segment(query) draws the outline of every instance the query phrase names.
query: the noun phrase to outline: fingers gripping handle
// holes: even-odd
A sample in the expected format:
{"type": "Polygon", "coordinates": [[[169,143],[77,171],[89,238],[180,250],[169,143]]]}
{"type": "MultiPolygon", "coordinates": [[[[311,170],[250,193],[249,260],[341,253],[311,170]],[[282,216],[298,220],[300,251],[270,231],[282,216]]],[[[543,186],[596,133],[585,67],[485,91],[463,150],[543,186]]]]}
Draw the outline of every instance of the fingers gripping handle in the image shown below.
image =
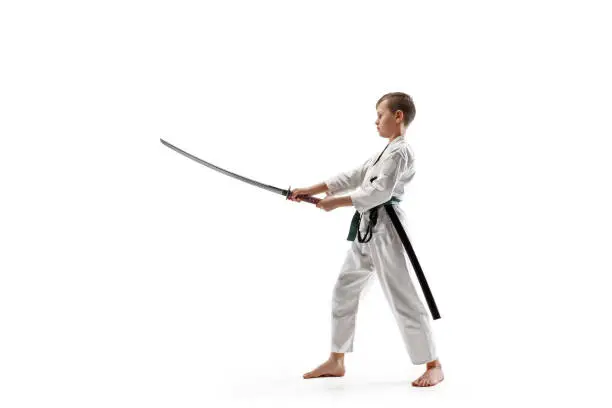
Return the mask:
{"type": "MultiPolygon", "coordinates": [[[[304,201],[313,204],[318,204],[321,200],[322,199],[313,196],[307,195],[298,195],[294,198],[298,198],[302,201],[304,201]]],[[[287,199],[291,198],[292,193],[291,191],[291,187],[289,187],[287,195],[287,199]]]]}

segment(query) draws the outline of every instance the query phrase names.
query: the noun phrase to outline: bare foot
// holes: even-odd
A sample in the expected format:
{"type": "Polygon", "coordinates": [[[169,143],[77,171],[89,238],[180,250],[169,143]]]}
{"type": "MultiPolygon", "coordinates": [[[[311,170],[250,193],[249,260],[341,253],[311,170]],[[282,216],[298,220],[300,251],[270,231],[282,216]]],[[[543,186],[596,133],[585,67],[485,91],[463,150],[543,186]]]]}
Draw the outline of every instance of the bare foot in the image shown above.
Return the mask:
{"type": "Polygon", "coordinates": [[[433,386],[441,382],[444,378],[443,372],[440,363],[433,365],[428,364],[426,372],[419,378],[412,382],[412,385],[418,387],[426,387],[433,386]]]}
{"type": "Polygon", "coordinates": [[[323,377],[341,377],[345,375],[345,370],[343,360],[338,359],[334,359],[330,357],[327,361],[322,364],[315,369],[303,375],[303,379],[307,379],[323,377]]]}

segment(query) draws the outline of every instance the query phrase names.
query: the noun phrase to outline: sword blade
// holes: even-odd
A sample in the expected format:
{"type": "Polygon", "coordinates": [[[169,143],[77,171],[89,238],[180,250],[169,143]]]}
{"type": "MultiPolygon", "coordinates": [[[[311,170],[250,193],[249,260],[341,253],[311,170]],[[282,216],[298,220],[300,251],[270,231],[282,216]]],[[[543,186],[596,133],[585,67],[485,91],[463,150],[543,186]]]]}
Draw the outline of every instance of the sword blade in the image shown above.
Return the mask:
{"type": "Polygon", "coordinates": [[[244,182],[269,191],[285,196],[285,197],[289,195],[289,190],[285,190],[253,180],[248,178],[229,171],[214,165],[199,158],[183,150],[160,138],[161,143],[184,156],[189,158],[203,165],[228,176],[232,177],[244,182]]]}

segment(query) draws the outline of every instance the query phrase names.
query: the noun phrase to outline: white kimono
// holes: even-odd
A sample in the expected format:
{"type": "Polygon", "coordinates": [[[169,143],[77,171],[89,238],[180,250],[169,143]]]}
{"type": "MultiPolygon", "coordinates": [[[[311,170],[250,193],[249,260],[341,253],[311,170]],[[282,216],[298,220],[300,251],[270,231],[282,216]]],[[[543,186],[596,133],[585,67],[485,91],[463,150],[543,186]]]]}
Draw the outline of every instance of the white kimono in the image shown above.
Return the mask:
{"type": "MultiPolygon", "coordinates": [[[[382,207],[378,209],[378,220],[372,231],[372,237],[369,242],[360,243],[356,238],[349,249],[333,292],[332,315],[332,352],[344,353],[353,351],[353,343],[355,332],[355,323],[360,295],[375,271],[398,324],[409,355],[413,364],[423,364],[437,358],[428,314],[416,292],[411,276],[415,276],[414,271],[401,240],[386,211],[382,207]]],[[[339,174],[325,181],[331,195],[339,195],[355,189],[350,195],[354,206],[361,214],[360,230],[363,234],[369,221],[368,210],[389,200],[393,196],[402,199],[405,185],[414,175],[414,154],[402,135],[389,143],[378,162],[374,164],[381,153],[378,152],[360,166],[348,172],[339,174]]],[[[405,230],[405,215],[399,206],[395,205],[394,209],[405,230]]]]}

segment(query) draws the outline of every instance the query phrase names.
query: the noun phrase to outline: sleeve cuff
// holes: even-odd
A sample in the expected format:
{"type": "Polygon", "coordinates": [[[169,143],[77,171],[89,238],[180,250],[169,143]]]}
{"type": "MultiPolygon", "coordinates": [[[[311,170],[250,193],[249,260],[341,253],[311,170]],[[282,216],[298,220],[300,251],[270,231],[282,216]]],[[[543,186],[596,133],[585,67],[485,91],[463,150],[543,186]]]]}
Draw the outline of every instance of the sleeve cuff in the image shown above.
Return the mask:
{"type": "Polygon", "coordinates": [[[339,191],[339,188],[336,183],[334,178],[329,179],[324,181],[328,189],[328,193],[329,195],[333,195],[339,191]]]}

